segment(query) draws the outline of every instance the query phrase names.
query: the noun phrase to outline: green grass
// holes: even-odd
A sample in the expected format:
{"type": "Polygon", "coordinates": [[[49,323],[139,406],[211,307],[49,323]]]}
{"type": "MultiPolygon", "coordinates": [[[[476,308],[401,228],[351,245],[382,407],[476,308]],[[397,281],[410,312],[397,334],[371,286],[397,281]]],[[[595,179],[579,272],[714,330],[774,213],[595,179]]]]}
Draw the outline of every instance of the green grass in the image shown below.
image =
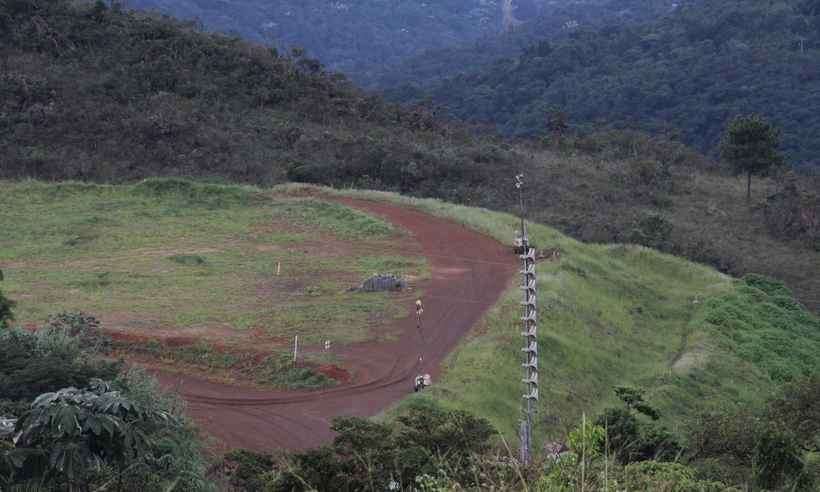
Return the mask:
{"type": "Polygon", "coordinates": [[[114,341],[112,346],[116,350],[127,351],[131,354],[146,356],[154,360],[165,361],[176,366],[182,364],[195,367],[199,370],[214,375],[222,375],[235,380],[239,379],[268,387],[288,389],[316,389],[334,386],[336,381],[315,370],[313,366],[326,362],[334,357],[322,353],[316,354],[310,353],[302,355],[298,365],[294,367],[291,352],[282,350],[276,351],[260,360],[257,354],[242,352],[236,353],[219,349],[204,341],[181,347],[168,347],[155,340],[151,340],[140,346],[134,346],[126,342],[114,341]]]}
{"type": "Polygon", "coordinates": [[[397,232],[390,224],[359,211],[336,204],[308,199],[295,203],[285,203],[280,213],[291,223],[304,225],[310,230],[317,230],[321,232],[328,232],[342,239],[366,239],[376,237],[384,237],[397,232]]]}
{"type": "Polygon", "coordinates": [[[238,329],[260,328],[272,336],[304,335],[306,344],[331,339],[340,343],[369,339],[373,320],[400,314],[387,295],[363,295],[348,292],[376,268],[399,269],[408,274],[421,275],[427,270],[423,259],[362,254],[356,250],[365,245],[368,251],[381,249],[402,232],[381,220],[343,206],[310,198],[279,196],[255,187],[218,185],[179,179],[150,179],[128,187],[76,183],[0,182],[3,206],[0,210],[0,262],[7,277],[2,287],[8,296],[18,301],[16,317],[23,324],[41,324],[53,312],[83,310],[112,323],[139,321],[141,326],[160,328],[226,326],[238,329]]]}
{"type": "MultiPolygon", "coordinates": [[[[639,246],[583,244],[542,225],[531,225],[531,238],[538,246],[561,249],[561,260],[538,263],[540,399],[535,429],[537,445],[562,435],[578,423],[582,412],[592,415],[615,402],[612,386],[624,384],[646,387],[648,400],[660,408],[668,424],[710,407],[733,405],[758,405],[775,392],[783,380],[820,371],[820,321],[798,304],[781,284],[753,276],[738,281],[707,267],[639,246]]],[[[447,359],[442,379],[422,394],[404,401],[433,398],[448,407],[465,409],[487,417],[510,441],[516,441],[522,386],[519,290],[512,287],[465,342],[447,359]]],[[[509,244],[519,221],[510,215],[423,199],[413,199],[385,193],[324,190],[328,193],[400,203],[463,223],[509,244]]],[[[303,185],[286,185],[283,192],[303,191],[303,185]]]]}

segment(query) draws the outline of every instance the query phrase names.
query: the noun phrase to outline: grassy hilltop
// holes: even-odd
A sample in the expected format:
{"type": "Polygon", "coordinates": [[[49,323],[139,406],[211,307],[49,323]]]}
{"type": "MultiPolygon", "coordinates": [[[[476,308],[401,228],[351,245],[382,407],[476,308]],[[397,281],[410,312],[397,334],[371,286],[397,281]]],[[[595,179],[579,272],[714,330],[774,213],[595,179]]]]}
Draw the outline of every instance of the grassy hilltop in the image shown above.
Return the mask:
{"type": "MultiPolygon", "coordinates": [[[[424,258],[391,252],[402,232],[382,221],[336,204],[275,195],[253,187],[200,184],[184,180],[146,180],[132,186],[110,186],[76,183],[0,182],[5,207],[0,210],[0,263],[5,273],[4,291],[18,302],[16,321],[25,326],[42,326],[54,313],[83,311],[94,314],[115,336],[116,349],[148,361],[246,382],[290,386],[311,386],[334,383],[321,377],[303,381],[280,366],[281,357],[286,358],[293,336],[299,334],[304,346],[320,346],[326,340],[342,344],[372,339],[374,320],[406,314],[387,293],[366,294],[348,291],[376,272],[394,272],[416,278],[426,275],[424,258]]],[[[319,355],[309,357],[312,364],[339,362],[319,355]]]]}
{"type": "MultiPolygon", "coordinates": [[[[735,279],[713,269],[641,246],[618,244],[585,244],[539,223],[530,227],[531,240],[541,248],[560,250],[559,260],[544,260],[537,264],[542,393],[540,423],[543,438],[560,435],[576,423],[581,411],[593,413],[615,400],[610,388],[618,384],[632,384],[648,388],[650,397],[671,421],[698,411],[728,405],[759,404],[785,382],[820,372],[820,320],[797,303],[790,292],[781,285],[758,276],[735,279]]],[[[516,348],[520,347],[520,291],[516,285],[474,331],[469,341],[452,355],[443,382],[432,389],[432,395],[446,404],[491,416],[494,423],[512,438],[516,427],[520,388],[514,383],[521,378],[516,348]]],[[[413,199],[391,194],[368,192],[337,192],[406,204],[462,223],[509,243],[519,223],[516,216],[425,199],[413,199]]]]}

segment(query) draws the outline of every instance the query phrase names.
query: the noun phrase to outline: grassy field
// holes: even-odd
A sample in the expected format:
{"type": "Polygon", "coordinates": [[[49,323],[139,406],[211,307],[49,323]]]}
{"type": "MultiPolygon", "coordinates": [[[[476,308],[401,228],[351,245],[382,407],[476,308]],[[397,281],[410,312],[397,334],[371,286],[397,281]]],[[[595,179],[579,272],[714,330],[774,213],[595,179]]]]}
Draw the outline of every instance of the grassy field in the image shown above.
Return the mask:
{"type": "Polygon", "coordinates": [[[110,186],[70,183],[0,182],[3,206],[0,210],[0,267],[5,272],[4,292],[17,301],[16,320],[23,325],[41,325],[50,314],[63,311],[85,311],[99,317],[107,328],[129,335],[173,337],[205,341],[182,352],[150,347],[147,353],[190,362],[205,361],[214,368],[232,365],[232,352],[267,350],[288,344],[296,333],[307,346],[331,340],[338,345],[390,335],[371,332],[375,321],[405,314],[387,293],[367,294],[348,291],[374,272],[395,272],[417,277],[427,275],[423,257],[397,255],[391,244],[403,232],[378,219],[342,206],[313,199],[279,196],[258,188],[201,184],[180,180],[147,180],[133,186],[110,186]],[[212,357],[210,344],[220,348],[212,357]]]}
{"type": "MultiPolygon", "coordinates": [[[[508,243],[518,225],[515,217],[490,211],[373,192],[341,191],[297,185],[280,186],[271,191],[245,187],[207,185],[175,180],[151,180],[133,186],[53,185],[31,182],[1,184],[8,205],[0,213],[0,263],[6,274],[3,290],[19,302],[17,313],[21,323],[41,324],[51,312],[80,309],[99,315],[109,326],[137,333],[174,333],[206,341],[179,347],[145,344],[143,352],[153,357],[220,370],[252,364],[254,359],[219,347],[227,343],[269,345],[272,355],[263,372],[268,383],[293,386],[325,384],[313,374],[283,374],[276,349],[298,332],[311,344],[328,338],[345,343],[373,336],[369,329],[373,317],[402,315],[388,305],[388,296],[350,293],[346,289],[374,271],[392,271],[425,276],[423,259],[382,252],[387,241],[402,232],[359,212],[305,197],[321,193],[391,201],[464,223],[508,243]]],[[[820,321],[797,304],[784,287],[755,276],[737,281],[712,269],[642,247],[581,243],[542,225],[532,225],[531,237],[540,247],[560,249],[561,259],[539,262],[539,325],[541,398],[536,426],[537,443],[562,436],[585,412],[590,415],[615,402],[612,386],[626,383],[642,387],[670,423],[709,406],[754,405],[771,395],[784,380],[820,370],[820,321]]],[[[433,398],[450,407],[466,409],[487,417],[514,442],[521,390],[518,289],[511,289],[447,362],[443,379],[418,398],[433,398]]]]}
{"type": "MultiPolygon", "coordinates": [[[[582,412],[592,415],[617,401],[612,386],[626,384],[646,388],[648,400],[659,407],[666,421],[672,423],[710,407],[760,404],[790,378],[820,372],[820,320],[800,306],[783,286],[753,275],[738,281],[710,268],[639,246],[582,244],[548,227],[532,224],[530,232],[535,245],[561,250],[560,260],[538,262],[540,402],[536,425],[537,444],[560,437],[580,420],[582,412]]],[[[449,407],[468,410],[489,418],[506,437],[515,442],[521,392],[520,291],[512,288],[472,333],[471,337],[450,356],[442,379],[420,398],[434,398],[449,407]]],[[[324,190],[328,192],[396,202],[459,221],[509,243],[518,221],[509,215],[430,200],[417,200],[384,193],[324,190]]],[[[288,185],[284,190],[299,190],[301,185],[288,185]]]]}

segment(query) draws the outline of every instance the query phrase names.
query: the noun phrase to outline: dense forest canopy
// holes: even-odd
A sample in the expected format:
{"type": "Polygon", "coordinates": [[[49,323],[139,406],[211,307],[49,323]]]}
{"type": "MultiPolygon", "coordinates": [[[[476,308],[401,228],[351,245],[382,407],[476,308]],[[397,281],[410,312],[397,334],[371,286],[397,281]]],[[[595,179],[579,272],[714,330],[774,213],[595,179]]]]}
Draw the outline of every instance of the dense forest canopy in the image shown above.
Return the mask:
{"type": "Polygon", "coordinates": [[[209,30],[233,34],[255,42],[271,45],[284,52],[299,47],[332,70],[344,73],[360,85],[373,88],[393,85],[395,79],[420,81],[428,78],[427,73],[456,73],[462,69],[473,68],[502,57],[516,56],[527,45],[545,38],[564,34],[568,25],[594,26],[609,23],[627,23],[652,18],[670,11],[684,1],[661,0],[513,0],[507,10],[503,0],[446,0],[431,2],[416,0],[386,0],[330,1],[324,0],[286,1],[239,0],[228,3],[209,0],[118,0],[121,5],[144,11],[155,11],[183,19],[194,20],[209,30]],[[420,69],[426,62],[428,50],[437,54],[430,61],[436,64],[436,71],[420,69]],[[464,53],[471,54],[467,59],[455,55],[444,62],[438,52],[464,53]]]}
{"type": "MultiPolygon", "coordinates": [[[[474,73],[484,69],[500,60],[514,58],[536,49],[543,43],[572,36],[579,29],[588,30],[614,26],[632,25],[656,19],[672,12],[684,5],[685,1],[659,0],[598,0],[574,1],[547,2],[537,15],[522,21],[512,29],[502,33],[483,37],[472,42],[439,47],[405,59],[396,64],[384,66],[368,79],[356,78],[357,82],[376,89],[388,89],[408,84],[423,87],[460,74],[474,73]]],[[[699,0],[687,0],[690,4],[699,0]]]]}
{"type": "MultiPolygon", "coordinates": [[[[728,120],[739,113],[760,112],[785,130],[785,149],[792,164],[819,165],[820,142],[816,137],[820,128],[820,49],[820,14],[814,0],[704,0],[683,5],[651,22],[611,25],[601,28],[576,27],[567,37],[533,43],[517,56],[500,60],[481,69],[394,88],[387,91],[388,97],[405,102],[431,98],[458,117],[494,123],[503,132],[514,135],[533,135],[545,132],[548,112],[556,108],[568,113],[571,123],[581,130],[595,126],[630,127],[644,130],[680,132],[686,142],[712,153],[728,120]]],[[[426,53],[428,67],[435,64],[435,56],[450,60],[449,53],[426,53]]]]}
{"type": "MultiPolygon", "coordinates": [[[[129,0],[127,6],[144,10],[154,10],[185,19],[197,19],[210,30],[236,34],[253,41],[273,45],[282,51],[301,46],[309,56],[318,59],[331,69],[343,72],[357,80],[366,78],[370,72],[424,50],[466,42],[499,32],[503,24],[502,0],[387,0],[285,0],[272,2],[263,0],[243,0],[226,3],[209,0],[129,0]]],[[[547,2],[543,0],[517,0],[514,12],[516,19],[529,19],[541,11],[547,2]]]]}

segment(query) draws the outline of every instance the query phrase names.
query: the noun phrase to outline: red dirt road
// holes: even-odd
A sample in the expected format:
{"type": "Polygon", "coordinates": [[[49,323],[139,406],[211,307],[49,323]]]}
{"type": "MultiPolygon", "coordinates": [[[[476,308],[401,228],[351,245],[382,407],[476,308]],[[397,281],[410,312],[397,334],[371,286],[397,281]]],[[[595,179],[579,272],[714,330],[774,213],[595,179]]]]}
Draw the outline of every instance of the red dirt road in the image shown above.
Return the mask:
{"type": "Polygon", "coordinates": [[[418,211],[381,202],[346,199],[337,199],[341,203],[380,216],[409,232],[420,245],[430,267],[432,279],[420,283],[419,288],[424,291],[424,310],[421,334],[416,326],[415,314],[394,322],[391,328],[400,334],[395,342],[373,342],[351,345],[339,349],[346,366],[357,376],[353,381],[327,390],[307,392],[268,391],[234,387],[188,376],[157,374],[164,387],[176,389],[188,403],[188,413],[206,433],[216,439],[219,448],[245,448],[260,451],[276,448],[301,449],[318,446],[333,440],[329,422],[336,416],[373,416],[413,391],[412,380],[418,373],[430,373],[435,381],[439,373],[440,363],[459,341],[496,301],[507,287],[516,268],[516,261],[509,248],[488,237],[453,222],[431,216],[418,211]],[[419,354],[423,354],[423,362],[418,362],[419,354]]]}

